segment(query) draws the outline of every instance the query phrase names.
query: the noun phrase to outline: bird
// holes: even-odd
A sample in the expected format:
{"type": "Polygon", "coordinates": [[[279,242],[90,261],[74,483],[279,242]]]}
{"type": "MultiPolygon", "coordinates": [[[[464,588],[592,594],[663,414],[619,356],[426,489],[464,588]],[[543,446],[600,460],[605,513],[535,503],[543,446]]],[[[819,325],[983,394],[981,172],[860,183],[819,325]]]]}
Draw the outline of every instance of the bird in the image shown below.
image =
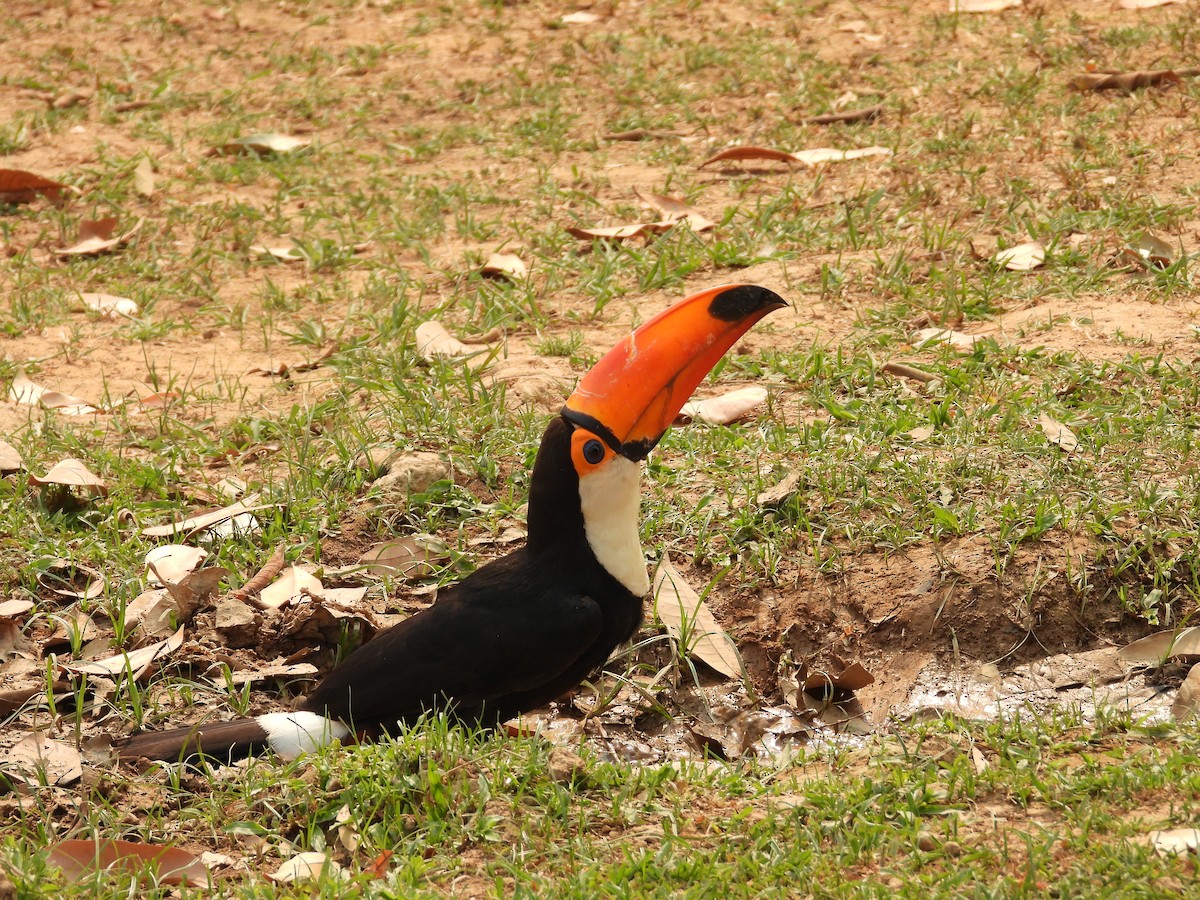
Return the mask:
{"type": "Polygon", "coordinates": [[[130,735],[116,747],[119,760],[187,760],[202,756],[227,762],[265,751],[289,760],[333,742],[377,737],[398,723],[413,724],[424,714],[444,710],[452,719],[492,727],[560,698],[601,667],[639,629],[650,584],[640,537],[641,477],[644,463],[702,379],[757,321],[788,303],[774,291],[752,284],[728,284],[701,290],[664,309],[624,337],[582,377],[558,414],[546,425],[530,477],[525,545],[486,564],[443,591],[431,606],[376,635],[347,656],[293,710],[130,735]]]}

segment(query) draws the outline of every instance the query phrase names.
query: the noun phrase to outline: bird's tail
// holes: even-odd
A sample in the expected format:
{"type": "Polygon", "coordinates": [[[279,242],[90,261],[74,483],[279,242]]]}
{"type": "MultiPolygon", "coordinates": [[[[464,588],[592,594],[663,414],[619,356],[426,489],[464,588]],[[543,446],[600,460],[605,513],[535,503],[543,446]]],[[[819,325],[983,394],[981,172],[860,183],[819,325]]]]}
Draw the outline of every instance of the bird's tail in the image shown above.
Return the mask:
{"type": "Polygon", "coordinates": [[[202,756],[224,762],[236,761],[262,750],[269,750],[288,760],[347,737],[352,732],[342,723],[311,712],[269,713],[268,714],[225,722],[205,723],[158,732],[145,732],[132,735],[117,748],[119,757],[125,760],[144,758],[170,761],[190,759],[202,756]]]}

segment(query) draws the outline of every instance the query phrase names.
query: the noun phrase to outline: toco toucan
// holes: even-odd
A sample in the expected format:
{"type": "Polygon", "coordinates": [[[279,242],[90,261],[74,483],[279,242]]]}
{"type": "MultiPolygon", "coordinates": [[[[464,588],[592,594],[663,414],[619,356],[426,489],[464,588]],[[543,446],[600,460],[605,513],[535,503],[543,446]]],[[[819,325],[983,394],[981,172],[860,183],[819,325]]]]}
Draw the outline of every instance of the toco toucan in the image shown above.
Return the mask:
{"type": "Polygon", "coordinates": [[[562,409],[545,430],[531,477],[525,546],[487,564],[447,590],[429,607],[374,637],[337,665],[294,711],[133,735],[118,748],[121,758],[179,759],[202,754],[218,759],[239,758],[264,747],[289,758],[352,735],[386,731],[393,723],[413,721],[425,711],[444,709],[458,719],[494,725],[560,697],[600,667],[639,627],[650,582],[638,534],[641,466],[700,381],[743,334],[763,316],[787,304],[776,293],[757,285],[735,284],[703,290],[664,310],[629,334],[582,378],[562,409]]]}

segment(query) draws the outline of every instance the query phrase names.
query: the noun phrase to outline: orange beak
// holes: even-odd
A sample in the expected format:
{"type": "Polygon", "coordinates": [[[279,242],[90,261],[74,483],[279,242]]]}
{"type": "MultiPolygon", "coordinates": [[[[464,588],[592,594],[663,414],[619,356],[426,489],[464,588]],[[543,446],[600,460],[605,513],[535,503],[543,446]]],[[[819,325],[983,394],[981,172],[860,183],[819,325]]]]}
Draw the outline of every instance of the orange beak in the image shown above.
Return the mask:
{"type": "Polygon", "coordinates": [[[693,294],[646,322],[621,341],[584,376],[562,410],[562,416],[604,438],[614,451],[634,461],[644,459],[659,441],[699,383],[745,332],[766,314],[789,304],[772,291],[757,285],[735,284],[712,288],[693,294]]]}

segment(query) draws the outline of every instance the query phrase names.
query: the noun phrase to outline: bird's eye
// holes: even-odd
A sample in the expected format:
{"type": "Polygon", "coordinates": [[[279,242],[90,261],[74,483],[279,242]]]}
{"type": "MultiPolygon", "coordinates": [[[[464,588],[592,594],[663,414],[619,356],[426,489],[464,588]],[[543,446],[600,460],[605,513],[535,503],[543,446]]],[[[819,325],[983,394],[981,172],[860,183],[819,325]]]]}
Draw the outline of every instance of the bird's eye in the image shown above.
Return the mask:
{"type": "Polygon", "coordinates": [[[595,465],[601,462],[605,456],[605,451],[604,447],[600,441],[595,439],[590,439],[585,442],[583,446],[583,454],[585,461],[592,465],[595,465]]]}

